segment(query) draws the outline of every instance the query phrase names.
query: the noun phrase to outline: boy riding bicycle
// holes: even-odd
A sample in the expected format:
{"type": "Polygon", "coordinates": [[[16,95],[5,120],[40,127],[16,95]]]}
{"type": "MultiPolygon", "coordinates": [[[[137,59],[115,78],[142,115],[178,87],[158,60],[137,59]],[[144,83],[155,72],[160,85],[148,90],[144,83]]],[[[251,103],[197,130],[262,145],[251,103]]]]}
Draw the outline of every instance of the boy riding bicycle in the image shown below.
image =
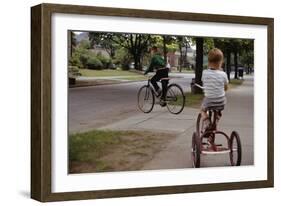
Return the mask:
{"type": "MultiPolygon", "coordinates": [[[[228,79],[226,73],[222,70],[221,66],[222,66],[224,56],[223,55],[222,51],[219,49],[215,48],[211,50],[210,49],[208,56],[208,69],[203,71],[202,78],[202,80],[204,88],[204,98],[201,107],[201,115],[206,128],[209,126],[210,122],[207,113],[208,108],[213,107],[219,107],[223,110],[226,103],[225,91],[227,90],[228,79]]],[[[219,113],[219,116],[221,116],[221,113],[219,113]]]]}
{"type": "Polygon", "coordinates": [[[163,78],[168,78],[168,73],[169,69],[166,67],[166,63],[164,59],[158,51],[158,48],[155,46],[154,45],[151,49],[152,55],[153,55],[151,59],[150,64],[148,68],[144,73],[145,76],[148,72],[153,72],[151,71],[156,70],[156,74],[151,78],[151,82],[157,94],[157,98],[158,97],[161,95],[160,101],[160,105],[162,106],[166,106],[165,98],[166,98],[167,89],[168,81],[164,80],[165,81],[161,81],[162,85],[162,92],[157,83],[157,82],[163,78]]]}

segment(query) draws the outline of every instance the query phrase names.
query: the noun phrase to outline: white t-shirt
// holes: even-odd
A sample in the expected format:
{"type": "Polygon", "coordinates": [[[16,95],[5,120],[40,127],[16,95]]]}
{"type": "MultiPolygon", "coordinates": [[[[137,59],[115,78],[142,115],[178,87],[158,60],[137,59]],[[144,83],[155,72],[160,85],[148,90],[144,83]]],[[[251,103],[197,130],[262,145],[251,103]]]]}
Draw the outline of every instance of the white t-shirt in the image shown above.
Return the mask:
{"type": "Polygon", "coordinates": [[[225,92],[224,88],[225,84],[228,84],[228,79],[226,74],[224,71],[220,70],[206,69],[208,70],[203,70],[202,79],[203,84],[205,97],[212,98],[217,98],[225,96],[225,92]]]}

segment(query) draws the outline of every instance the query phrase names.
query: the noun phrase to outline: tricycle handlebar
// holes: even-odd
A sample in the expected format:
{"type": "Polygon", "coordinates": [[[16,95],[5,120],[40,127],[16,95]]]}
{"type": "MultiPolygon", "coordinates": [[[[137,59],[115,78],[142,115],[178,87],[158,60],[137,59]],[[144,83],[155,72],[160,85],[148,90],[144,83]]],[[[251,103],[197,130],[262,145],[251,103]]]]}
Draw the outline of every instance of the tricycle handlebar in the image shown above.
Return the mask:
{"type": "Polygon", "coordinates": [[[202,89],[204,89],[204,87],[196,83],[193,85],[202,89]]]}

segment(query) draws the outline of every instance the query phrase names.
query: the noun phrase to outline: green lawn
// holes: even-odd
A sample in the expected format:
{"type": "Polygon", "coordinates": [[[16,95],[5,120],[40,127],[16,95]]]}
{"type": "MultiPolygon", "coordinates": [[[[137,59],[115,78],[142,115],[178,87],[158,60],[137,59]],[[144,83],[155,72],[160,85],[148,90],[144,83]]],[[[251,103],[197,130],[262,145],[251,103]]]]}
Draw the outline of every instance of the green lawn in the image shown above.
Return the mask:
{"type": "Polygon", "coordinates": [[[71,173],[73,169],[72,167],[74,162],[82,163],[86,163],[94,165],[94,170],[99,171],[109,169],[110,165],[107,166],[104,162],[100,161],[100,158],[110,151],[110,148],[115,145],[121,143],[121,136],[127,135],[125,132],[111,131],[104,131],[95,130],[83,133],[79,133],[70,135],[69,142],[69,152],[70,170],[71,173]]]}
{"type": "Polygon", "coordinates": [[[185,106],[188,107],[199,108],[204,97],[204,94],[193,94],[190,92],[186,93],[185,94],[186,98],[185,99],[185,106]]]}
{"type": "Polygon", "coordinates": [[[82,76],[91,77],[99,77],[116,76],[132,76],[141,75],[136,72],[132,71],[114,70],[109,69],[101,70],[96,70],[84,69],[80,69],[79,72],[80,72],[82,76]]]}
{"type": "Polygon", "coordinates": [[[242,79],[231,79],[230,82],[230,84],[235,85],[241,85],[242,84],[244,80],[242,79]]]}
{"type": "Polygon", "coordinates": [[[111,171],[124,171],[140,169],[145,162],[149,161],[154,154],[160,151],[161,148],[174,138],[177,137],[173,134],[161,133],[142,131],[120,131],[98,130],[92,130],[92,131],[74,134],[69,135],[69,169],[70,173],[100,172],[111,171]]]}
{"type": "Polygon", "coordinates": [[[228,86],[230,88],[228,89],[234,88],[241,85],[242,83],[243,85],[244,80],[242,79],[231,79],[228,86]]]}
{"type": "MultiPolygon", "coordinates": [[[[202,94],[193,94],[190,92],[188,92],[184,94],[185,96],[185,107],[191,107],[196,108],[200,107],[202,100],[204,97],[204,95],[202,94]]],[[[177,101],[173,102],[170,102],[170,104],[175,105],[180,105],[181,107],[182,103],[182,97],[180,96],[178,96],[177,101]]]]}

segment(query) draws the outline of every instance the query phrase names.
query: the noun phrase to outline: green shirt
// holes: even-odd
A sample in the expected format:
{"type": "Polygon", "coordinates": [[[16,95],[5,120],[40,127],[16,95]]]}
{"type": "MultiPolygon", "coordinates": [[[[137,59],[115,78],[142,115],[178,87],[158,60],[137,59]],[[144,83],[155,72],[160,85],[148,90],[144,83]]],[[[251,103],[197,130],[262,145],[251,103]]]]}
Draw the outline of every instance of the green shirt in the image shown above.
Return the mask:
{"type": "Polygon", "coordinates": [[[157,71],[157,69],[165,67],[165,61],[163,57],[159,54],[155,54],[152,58],[150,64],[148,68],[145,72],[146,75],[148,72],[152,72],[155,68],[157,71]]]}

